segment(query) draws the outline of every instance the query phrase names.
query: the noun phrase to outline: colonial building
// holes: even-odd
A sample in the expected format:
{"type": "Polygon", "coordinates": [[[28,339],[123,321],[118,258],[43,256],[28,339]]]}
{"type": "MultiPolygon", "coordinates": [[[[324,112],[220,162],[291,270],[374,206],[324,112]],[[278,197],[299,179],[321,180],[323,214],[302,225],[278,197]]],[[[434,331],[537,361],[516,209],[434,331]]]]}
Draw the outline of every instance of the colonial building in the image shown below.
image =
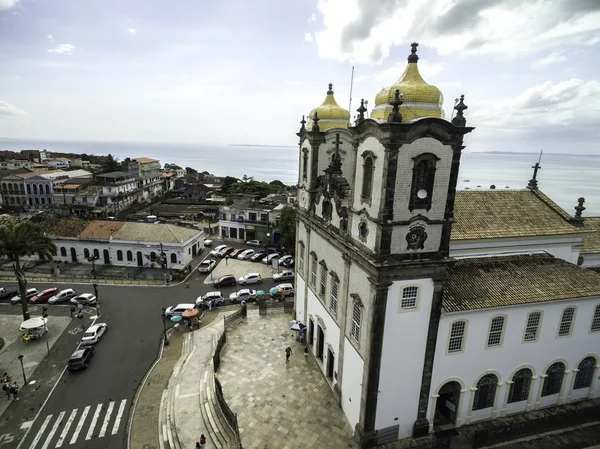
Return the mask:
{"type": "Polygon", "coordinates": [[[124,172],[112,172],[110,173],[100,174],[96,176],[99,182],[101,190],[98,201],[98,205],[106,207],[111,213],[116,213],[132,205],[139,197],[138,181],[130,173],[124,172]]]}
{"type": "Polygon", "coordinates": [[[52,208],[54,205],[54,197],[53,182],[41,176],[34,173],[19,176],[24,177],[24,181],[27,199],[27,208],[31,210],[52,208]]]}
{"type": "Polygon", "coordinates": [[[370,120],[362,100],[355,123],[349,124],[350,113],[336,104],[331,83],[324,103],[311,112],[298,133],[300,151],[295,316],[307,325],[307,344],[340,403],[361,447],[369,447],[406,438],[415,438],[414,446],[433,447],[433,433],[443,429],[456,429],[482,421],[522,413],[525,420],[529,411],[599,397],[598,368],[600,364],[600,275],[577,264],[594,262],[600,254],[594,232],[582,215],[584,199],[579,200],[572,217],[537,189],[536,174],[523,191],[456,191],[464,137],[475,129],[466,125],[464,95],[457,101],[452,121],[444,120],[441,91],[425,82],[418,71],[417,44],[413,44],[407,67],[397,83],[378,92],[370,120]]]}
{"type": "Polygon", "coordinates": [[[140,200],[150,200],[162,192],[162,182],[160,161],[154,159],[143,157],[133,159],[127,158],[122,162],[123,170],[138,181],[138,186],[140,189],[140,200]]]}

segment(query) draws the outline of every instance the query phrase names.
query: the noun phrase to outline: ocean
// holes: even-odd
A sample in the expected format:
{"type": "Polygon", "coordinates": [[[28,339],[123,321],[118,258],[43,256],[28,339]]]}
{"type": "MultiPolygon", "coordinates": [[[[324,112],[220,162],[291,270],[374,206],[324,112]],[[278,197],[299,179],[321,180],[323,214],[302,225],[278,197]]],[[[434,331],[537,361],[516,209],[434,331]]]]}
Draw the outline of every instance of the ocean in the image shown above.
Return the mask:
{"type": "MultiPolygon", "coordinates": [[[[232,176],[241,178],[244,174],[262,181],[279,180],[286,184],[296,184],[298,175],[298,146],[231,146],[167,143],[75,141],[7,139],[0,138],[0,150],[45,149],[56,152],[96,154],[101,155],[110,153],[122,160],[127,157],[148,157],[157,159],[163,163],[174,163],[183,167],[191,167],[199,171],[207,171],[218,176],[232,176]]],[[[586,199],[584,216],[600,216],[600,155],[543,154],[537,178],[539,188],[569,213],[573,215],[579,196],[586,199]]],[[[525,187],[532,176],[532,167],[540,155],[528,153],[497,153],[471,152],[467,150],[462,154],[458,188],[488,189],[493,184],[498,189],[520,189],[525,187]]]]}

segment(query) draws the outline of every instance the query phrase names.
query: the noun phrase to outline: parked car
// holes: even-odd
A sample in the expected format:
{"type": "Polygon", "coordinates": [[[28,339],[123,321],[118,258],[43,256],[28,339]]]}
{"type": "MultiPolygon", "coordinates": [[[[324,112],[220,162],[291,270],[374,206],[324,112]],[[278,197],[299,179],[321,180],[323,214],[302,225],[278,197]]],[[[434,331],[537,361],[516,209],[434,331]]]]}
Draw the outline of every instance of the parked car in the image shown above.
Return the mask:
{"type": "Polygon", "coordinates": [[[93,356],[95,351],[93,346],[89,346],[78,349],[72,353],[68,361],[67,368],[69,371],[73,371],[87,368],[90,361],[93,356]]]}
{"type": "Polygon", "coordinates": [[[219,253],[219,257],[223,258],[229,255],[236,250],[235,249],[235,248],[228,246],[224,247],[219,253]]]}
{"type": "Polygon", "coordinates": [[[290,258],[292,259],[287,259],[279,263],[284,267],[289,268],[294,267],[295,263],[294,258],[290,258]]]}
{"type": "Polygon", "coordinates": [[[249,273],[239,278],[238,281],[239,285],[258,284],[262,283],[262,279],[260,274],[258,273],[249,273]]]}
{"type": "Polygon", "coordinates": [[[81,345],[93,345],[97,343],[107,330],[108,327],[106,323],[97,323],[87,329],[82,338],[81,345]]]}
{"type": "Polygon", "coordinates": [[[247,260],[251,258],[255,253],[255,250],[251,249],[247,249],[240,253],[237,257],[237,259],[242,260],[247,260]]]}
{"type": "Polygon", "coordinates": [[[294,289],[292,284],[290,283],[284,283],[278,285],[270,290],[270,294],[271,298],[275,298],[279,296],[286,297],[295,295],[294,294],[294,289]]]}
{"type": "Polygon", "coordinates": [[[222,305],[224,301],[224,297],[220,291],[212,291],[214,292],[209,292],[197,298],[196,303],[196,307],[202,307],[209,308],[211,301],[214,301],[213,306],[214,307],[222,305]]]}
{"type": "Polygon", "coordinates": [[[214,287],[216,287],[231,286],[236,285],[236,277],[231,274],[226,275],[222,276],[213,282],[214,287]]]}
{"type": "Polygon", "coordinates": [[[280,255],[279,253],[270,253],[264,257],[261,261],[261,262],[266,264],[270,264],[273,259],[279,259],[280,255]]]}
{"type": "MultiPolygon", "coordinates": [[[[39,290],[36,288],[30,288],[26,290],[26,298],[28,299],[38,294],[39,290]]],[[[11,298],[11,304],[15,305],[19,303],[20,303],[21,299],[20,295],[17,295],[11,298]]]]}
{"type": "Polygon", "coordinates": [[[205,259],[205,260],[201,262],[198,268],[199,273],[209,273],[214,270],[217,264],[217,261],[212,259],[205,259]]]}
{"type": "Polygon", "coordinates": [[[165,317],[170,318],[173,316],[180,316],[181,314],[187,310],[193,309],[195,308],[195,304],[187,303],[183,303],[175,306],[171,306],[166,309],[164,315],[165,313],[165,317]]]}
{"type": "Polygon", "coordinates": [[[259,240],[249,240],[244,242],[246,245],[256,247],[261,247],[262,245],[261,241],[259,240]]]}
{"type": "Polygon", "coordinates": [[[293,256],[291,255],[285,255],[281,257],[280,256],[279,263],[280,265],[284,265],[287,262],[293,259],[293,256]]]}
{"type": "Polygon", "coordinates": [[[267,253],[263,251],[258,251],[260,252],[256,252],[250,259],[250,261],[255,262],[257,262],[261,260],[265,257],[267,253]]]}
{"type": "Polygon", "coordinates": [[[66,289],[59,292],[48,300],[49,304],[56,304],[69,300],[74,297],[77,296],[77,291],[73,289],[66,289]]]}
{"type": "Polygon", "coordinates": [[[231,258],[237,258],[239,254],[240,254],[245,251],[243,248],[239,248],[241,249],[236,249],[230,254],[229,254],[231,258]]]}
{"type": "Polygon", "coordinates": [[[204,241],[204,246],[207,247],[212,246],[213,242],[213,240],[206,238],[204,238],[203,243],[204,241]]]}
{"type": "Polygon", "coordinates": [[[216,257],[218,257],[221,250],[227,247],[227,245],[220,245],[216,247],[211,251],[210,251],[209,255],[216,257]]]}
{"type": "Polygon", "coordinates": [[[18,288],[10,288],[0,287],[0,299],[11,298],[18,294],[18,288]]]}
{"type": "Polygon", "coordinates": [[[256,292],[255,290],[247,289],[242,289],[238,291],[230,294],[229,298],[232,302],[236,303],[236,302],[256,300],[256,292]]]}
{"type": "Polygon", "coordinates": [[[273,275],[273,280],[277,282],[279,281],[292,280],[293,280],[295,276],[293,271],[291,270],[284,270],[279,273],[273,275]]]}
{"type": "Polygon", "coordinates": [[[57,288],[50,288],[41,291],[36,295],[30,298],[29,297],[29,302],[33,304],[39,304],[47,302],[49,299],[61,291],[57,288]]]}
{"type": "Polygon", "coordinates": [[[84,293],[80,295],[75,297],[70,300],[70,303],[76,305],[82,304],[83,305],[89,305],[93,306],[97,304],[97,297],[90,293],[84,293]]]}

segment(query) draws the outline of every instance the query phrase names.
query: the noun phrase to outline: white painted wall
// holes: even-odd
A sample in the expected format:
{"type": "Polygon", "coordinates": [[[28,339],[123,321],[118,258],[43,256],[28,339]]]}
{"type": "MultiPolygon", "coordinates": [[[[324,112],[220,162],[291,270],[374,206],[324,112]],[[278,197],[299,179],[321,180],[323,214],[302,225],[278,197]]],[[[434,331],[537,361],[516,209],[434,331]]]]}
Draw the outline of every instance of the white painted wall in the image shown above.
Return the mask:
{"type": "MultiPolygon", "coordinates": [[[[315,324],[315,331],[313,335],[313,345],[309,347],[316,353],[317,343],[317,328],[320,320],[324,325],[323,331],[325,338],[324,343],[323,360],[315,359],[322,372],[326,375],[327,361],[327,349],[330,345],[336,359],[339,355],[339,349],[340,330],[337,324],[320,302],[315,296],[309,288],[306,300],[307,302],[307,320],[312,319],[315,324]]],[[[337,361],[334,365],[334,372],[337,372],[337,361]]],[[[334,382],[329,386],[333,387],[334,382]]]]}
{"type": "MultiPolygon", "coordinates": [[[[511,307],[488,309],[469,312],[445,314],[440,321],[432,379],[428,415],[431,420],[432,414],[432,396],[450,377],[463,381],[467,389],[461,401],[459,425],[478,420],[501,415],[505,404],[507,387],[505,383],[521,366],[531,366],[537,379],[532,381],[531,402],[530,408],[538,408],[557,403],[558,397],[537,398],[541,384],[539,376],[544,373],[550,364],[564,358],[569,372],[566,376],[560,401],[567,402],[579,396],[580,392],[569,400],[569,393],[573,379],[573,370],[587,354],[600,355],[600,332],[590,333],[590,327],[595,307],[600,303],[600,297],[592,298],[550,302],[511,307]],[[475,386],[479,378],[488,371],[498,373],[500,383],[494,408],[471,412],[470,403],[473,392],[469,389],[475,386]],[[451,323],[459,319],[468,319],[465,350],[461,353],[447,354],[448,339],[451,323]],[[507,321],[502,346],[486,349],[486,345],[490,319],[498,314],[507,314],[507,321]],[[538,310],[543,312],[538,342],[523,343],[523,337],[528,312],[538,310]],[[577,309],[572,336],[556,338],[562,310],[569,306],[575,306],[577,309]]],[[[523,402],[506,408],[505,413],[511,413],[524,410],[527,405],[523,402]]],[[[600,397],[600,382],[596,382],[592,397],[600,397]]]]}
{"type": "Polygon", "coordinates": [[[420,280],[395,281],[389,289],[387,301],[380,376],[375,429],[380,429],[399,424],[399,438],[409,437],[412,433],[413,425],[416,419],[423,367],[423,363],[433,292],[433,281],[429,279],[418,279],[420,280]],[[417,309],[402,310],[400,306],[403,288],[409,286],[419,286],[419,296],[417,309]]]}
{"type": "Polygon", "coordinates": [[[355,183],[353,190],[354,202],[353,202],[355,210],[360,210],[364,208],[371,217],[377,217],[379,210],[383,193],[382,187],[384,170],[384,158],[385,150],[382,144],[374,137],[367,137],[363,142],[359,144],[356,155],[355,183]],[[363,202],[361,197],[364,174],[363,167],[364,159],[362,155],[365,151],[369,151],[373,153],[375,157],[374,162],[373,180],[371,200],[370,204],[363,202]]]}
{"type": "Polygon", "coordinates": [[[348,340],[344,338],[343,380],[341,387],[341,400],[342,408],[349,422],[350,426],[354,429],[360,418],[360,409],[362,386],[361,387],[364,365],[363,360],[348,340]]]}

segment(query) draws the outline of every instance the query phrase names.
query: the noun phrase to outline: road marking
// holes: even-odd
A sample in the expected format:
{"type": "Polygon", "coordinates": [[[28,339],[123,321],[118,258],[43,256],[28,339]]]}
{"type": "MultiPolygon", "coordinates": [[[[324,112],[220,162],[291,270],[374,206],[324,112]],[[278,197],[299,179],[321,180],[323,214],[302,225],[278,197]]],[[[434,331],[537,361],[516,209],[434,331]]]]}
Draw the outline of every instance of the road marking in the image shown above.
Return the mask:
{"type": "Polygon", "coordinates": [[[93,434],[94,429],[98,419],[100,412],[102,408],[102,403],[101,403],[99,404],[98,404],[95,411],[87,434],[85,439],[86,441],[91,439],[93,434]]]}
{"type": "Polygon", "coordinates": [[[51,414],[46,417],[46,418],[44,422],[40,428],[30,447],[30,449],[34,449],[41,438],[53,415],[51,414]]]}
{"type": "Polygon", "coordinates": [[[118,431],[124,410],[127,399],[123,399],[121,402],[113,428],[111,434],[115,435],[118,431]]]}
{"type": "Polygon", "coordinates": [[[67,421],[58,441],[56,447],[57,448],[61,447],[66,436],[72,424],[77,413],[78,409],[77,408],[73,410],[72,411],[67,421]]]}
{"type": "Polygon", "coordinates": [[[34,421],[33,420],[31,421],[27,421],[22,424],[20,428],[20,430],[22,430],[29,429],[32,425],[34,421]]]}
{"type": "Polygon", "coordinates": [[[76,441],[83,426],[85,420],[90,409],[90,406],[86,406],[78,423],[74,433],[71,439],[69,444],[74,444],[76,441]]]}
{"type": "Polygon", "coordinates": [[[105,434],[107,429],[114,406],[115,402],[113,400],[109,405],[105,416],[104,421],[99,434],[98,436],[99,438],[104,437],[105,434]]]}
{"type": "Polygon", "coordinates": [[[47,438],[42,447],[42,449],[47,449],[58,428],[59,424],[60,425],[65,412],[64,411],[59,414],[59,415],[52,428],[47,438]]]}

